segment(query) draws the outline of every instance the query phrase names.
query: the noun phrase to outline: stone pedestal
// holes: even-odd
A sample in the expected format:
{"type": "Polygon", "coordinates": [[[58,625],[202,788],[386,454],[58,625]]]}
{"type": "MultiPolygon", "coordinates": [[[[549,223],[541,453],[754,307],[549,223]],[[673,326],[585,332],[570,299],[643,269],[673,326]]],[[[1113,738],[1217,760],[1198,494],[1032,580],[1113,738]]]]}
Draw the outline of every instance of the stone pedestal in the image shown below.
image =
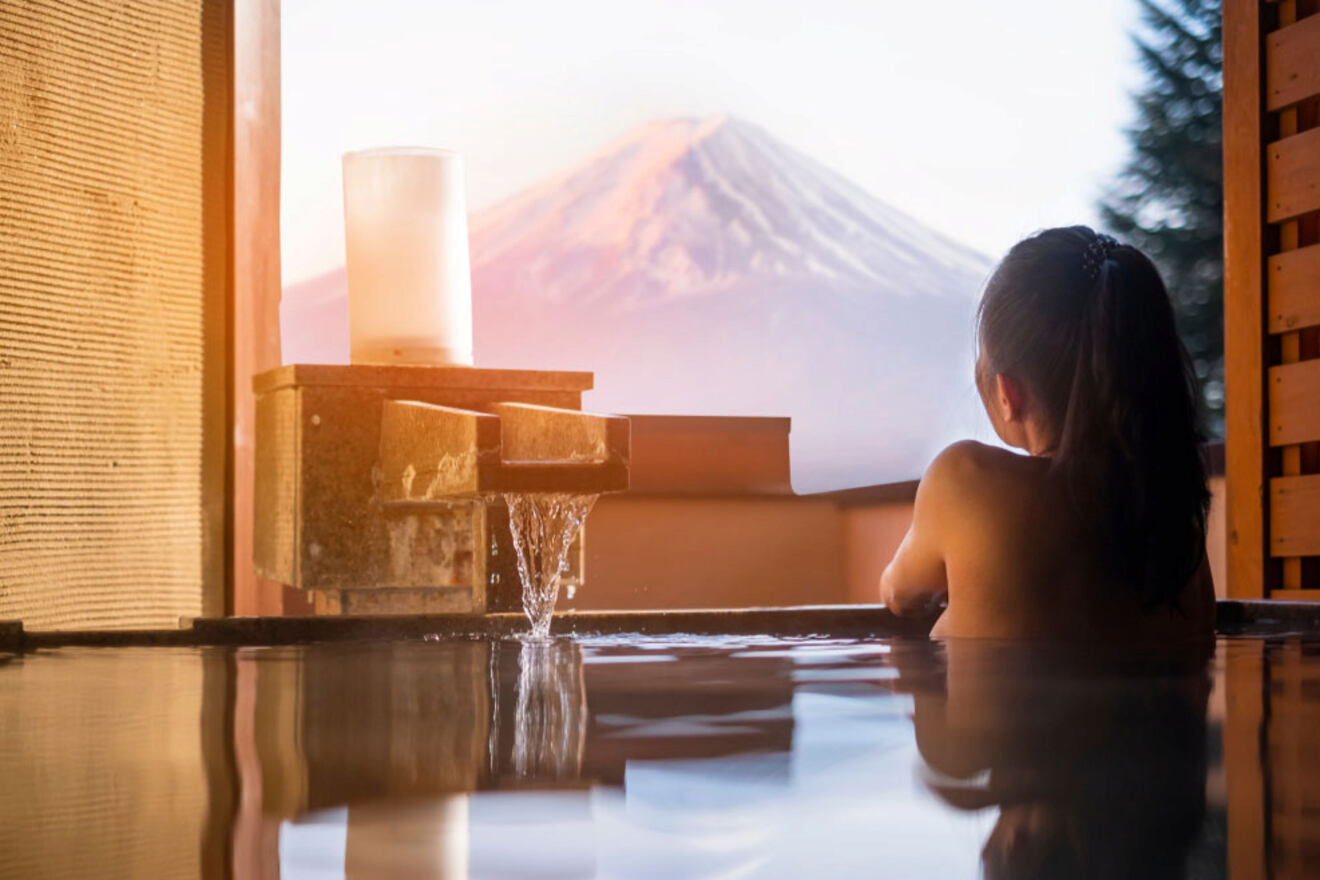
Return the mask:
{"type": "MultiPolygon", "coordinates": [[[[257,570],[264,577],[309,593],[316,614],[478,613],[520,608],[520,589],[507,527],[507,511],[494,493],[516,489],[578,488],[582,491],[616,490],[627,486],[628,438],[626,419],[580,414],[581,394],[592,387],[591,373],[506,370],[448,367],[290,365],[256,376],[256,480],[254,553],[257,570]],[[434,479],[445,459],[472,464],[471,486],[434,479]]],[[[564,582],[581,581],[582,559],[580,540],[564,582]]]]}

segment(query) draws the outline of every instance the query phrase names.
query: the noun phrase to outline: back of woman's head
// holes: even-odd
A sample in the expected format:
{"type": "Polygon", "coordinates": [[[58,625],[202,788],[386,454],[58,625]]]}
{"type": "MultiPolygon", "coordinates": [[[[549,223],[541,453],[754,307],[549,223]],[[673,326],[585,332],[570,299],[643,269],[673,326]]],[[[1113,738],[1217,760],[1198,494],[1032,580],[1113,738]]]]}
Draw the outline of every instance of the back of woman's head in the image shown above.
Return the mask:
{"type": "Polygon", "coordinates": [[[979,326],[987,373],[1009,375],[1023,385],[1056,435],[1051,468],[1066,483],[1072,503],[1094,536],[1101,561],[1112,578],[1133,586],[1148,603],[1174,602],[1203,557],[1208,492],[1201,456],[1196,382],[1177,332],[1170,300],[1155,265],[1140,251],[1082,226],[1048,229],[1015,244],[990,278],[980,306],[979,326]]]}

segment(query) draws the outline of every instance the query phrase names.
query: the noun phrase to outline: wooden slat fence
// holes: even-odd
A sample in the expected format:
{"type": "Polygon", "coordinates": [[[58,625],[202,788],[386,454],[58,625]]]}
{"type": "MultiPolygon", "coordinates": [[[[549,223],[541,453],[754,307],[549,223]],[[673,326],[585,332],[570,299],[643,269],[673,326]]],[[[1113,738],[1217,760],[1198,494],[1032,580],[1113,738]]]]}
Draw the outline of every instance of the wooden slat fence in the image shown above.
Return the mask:
{"type": "Polygon", "coordinates": [[[1318,0],[1227,0],[1224,10],[1224,131],[1225,171],[1227,440],[1229,593],[1234,596],[1320,600],[1320,20],[1318,0]]]}

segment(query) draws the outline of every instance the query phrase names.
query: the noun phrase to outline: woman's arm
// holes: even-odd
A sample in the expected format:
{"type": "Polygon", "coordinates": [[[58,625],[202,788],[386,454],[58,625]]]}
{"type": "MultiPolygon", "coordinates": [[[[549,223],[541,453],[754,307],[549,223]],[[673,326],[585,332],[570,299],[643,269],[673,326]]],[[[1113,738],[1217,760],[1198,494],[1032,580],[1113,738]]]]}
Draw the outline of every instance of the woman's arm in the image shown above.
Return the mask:
{"type": "Polygon", "coordinates": [[[930,610],[944,598],[948,588],[941,525],[949,513],[949,506],[955,493],[951,491],[955,473],[971,450],[961,443],[949,447],[936,457],[919,484],[914,503],[913,522],[894,556],[880,578],[880,600],[897,614],[919,614],[930,610]]]}

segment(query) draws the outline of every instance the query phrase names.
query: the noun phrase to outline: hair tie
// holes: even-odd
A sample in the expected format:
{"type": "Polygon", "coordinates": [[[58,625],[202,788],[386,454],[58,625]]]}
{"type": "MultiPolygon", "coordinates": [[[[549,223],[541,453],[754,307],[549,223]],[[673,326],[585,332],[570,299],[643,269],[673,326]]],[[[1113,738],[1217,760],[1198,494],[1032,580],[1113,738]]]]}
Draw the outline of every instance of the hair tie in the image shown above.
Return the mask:
{"type": "Polygon", "coordinates": [[[1113,237],[1100,232],[1084,249],[1082,260],[1083,269],[1089,279],[1093,281],[1098,278],[1101,266],[1108,260],[1113,249],[1119,247],[1119,242],[1113,237]]]}

